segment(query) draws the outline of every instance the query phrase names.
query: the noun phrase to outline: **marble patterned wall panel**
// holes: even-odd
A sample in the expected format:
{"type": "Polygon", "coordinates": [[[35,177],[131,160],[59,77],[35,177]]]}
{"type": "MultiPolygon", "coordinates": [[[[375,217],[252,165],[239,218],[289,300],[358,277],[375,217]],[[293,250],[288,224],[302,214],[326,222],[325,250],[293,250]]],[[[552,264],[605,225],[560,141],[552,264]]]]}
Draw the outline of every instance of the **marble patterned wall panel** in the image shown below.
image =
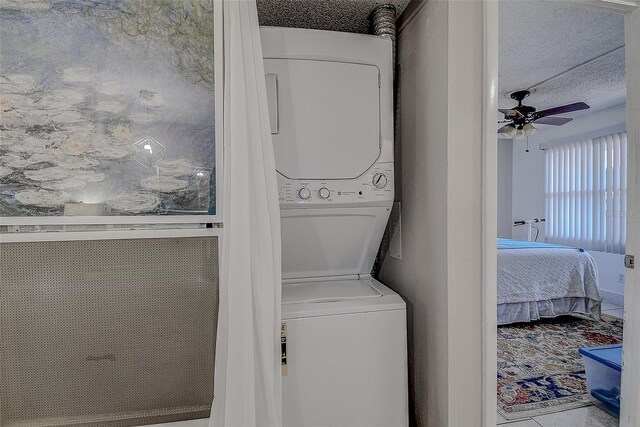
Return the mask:
{"type": "Polygon", "coordinates": [[[213,0],[1,0],[0,9],[0,217],[76,214],[111,215],[215,214],[214,173],[213,0]]]}

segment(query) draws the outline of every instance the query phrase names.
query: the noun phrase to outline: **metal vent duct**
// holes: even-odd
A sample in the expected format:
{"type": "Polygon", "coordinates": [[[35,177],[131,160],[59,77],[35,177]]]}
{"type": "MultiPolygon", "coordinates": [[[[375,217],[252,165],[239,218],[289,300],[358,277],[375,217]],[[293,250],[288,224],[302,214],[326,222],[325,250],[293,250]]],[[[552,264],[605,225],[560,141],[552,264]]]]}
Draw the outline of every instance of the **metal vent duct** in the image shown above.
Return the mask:
{"type": "Polygon", "coordinates": [[[384,4],[376,7],[373,11],[370,16],[373,34],[383,37],[390,38],[392,42],[393,66],[395,69],[396,45],[396,9],[394,5],[390,4],[384,4]]]}

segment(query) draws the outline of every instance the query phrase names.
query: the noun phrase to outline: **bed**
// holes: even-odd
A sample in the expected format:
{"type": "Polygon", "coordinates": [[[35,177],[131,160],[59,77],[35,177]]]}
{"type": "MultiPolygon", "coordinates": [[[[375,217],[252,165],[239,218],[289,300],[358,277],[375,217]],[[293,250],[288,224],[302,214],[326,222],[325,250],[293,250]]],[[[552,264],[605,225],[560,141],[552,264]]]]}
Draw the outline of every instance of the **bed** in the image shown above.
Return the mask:
{"type": "Polygon", "coordinates": [[[598,286],[597,268],[590,254],[581,249],[545,243],[512,240],[498,238],[497,307],[498,325],[520,322],[531,322],[539,319],[579,313],[599,320],[601,301],[598,286]]]}

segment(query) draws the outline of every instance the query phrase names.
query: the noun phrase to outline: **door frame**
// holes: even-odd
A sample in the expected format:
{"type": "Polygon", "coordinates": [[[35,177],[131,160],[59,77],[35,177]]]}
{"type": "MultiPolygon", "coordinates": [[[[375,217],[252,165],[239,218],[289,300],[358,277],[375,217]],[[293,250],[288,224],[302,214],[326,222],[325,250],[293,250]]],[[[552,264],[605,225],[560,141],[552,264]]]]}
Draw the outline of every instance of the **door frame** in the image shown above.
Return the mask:
{"type": "MultiPolygon", "coordinates": [[[[497,138],[495,133],[498,81],[498,0],[484,0],[483,93],[483,154],[482,158],[483,194],[482,219],[483,227],[482,270],[483,346],[482,375],[483,381],[482,426],[496,426],[496,412],[497,324],[496,315],[497,285],[496,281],[497,251],[495,240],[497,233],[497,138]]],[[[640,168],[640,69],[640,0],[567,0],[585,7],[594,7],[625,14],[625,44],[627,87],[627,126],[628,158],[635,167],[628,167],[628,199],[626,252],[640,257],[640,173],[635,173],[640,168]]],[[[640,426],[640,343],[640,336],[630,333],[640,329],[640,271],[626,268],[624,296],[624,341],[620,427],[640,426]]]]}
{"type": "Polygon", "coordinates": [[[483,31],[484,35],[483,48],[483,118],[482,141],[482,246],[482,324],[483,330],[482,391],[482,426],[496,426],[497,416],[496,372],[497,366],[497,253],[496,239],[497,233],[497,150],[498,140],[496,133],[498,98],[498,70],[499,4],[497,0],[483,0],[483,31]]]}
{"type": "MultiPolygon", "coordinates": [[[[632,159],[634,167],[628,167],[628,200],[626,253],[640,256],[640,172],[640,119],[640,50],[640,3],[635,9],[625,14],[625,53],[627,84],[627,127],[628,159],[632,159]]],[[[620,427],[628,427],[640,425],[640,337],[637,333],[640,327],[640,271],[626,268],[625,272],[624,301],[623,362],[621,396],[621,404],[620,427]]]]}

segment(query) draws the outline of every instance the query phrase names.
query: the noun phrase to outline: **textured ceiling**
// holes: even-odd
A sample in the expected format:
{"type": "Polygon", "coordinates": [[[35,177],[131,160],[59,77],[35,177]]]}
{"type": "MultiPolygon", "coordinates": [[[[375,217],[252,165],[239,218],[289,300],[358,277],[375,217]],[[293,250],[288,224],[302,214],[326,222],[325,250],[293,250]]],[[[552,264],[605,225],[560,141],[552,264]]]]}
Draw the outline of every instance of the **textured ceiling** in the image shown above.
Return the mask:
{"type": "Polygon", "coordinates": [[[367,0],[257,0],[258,13],[260,25],[269,26],[307,28],[348,32],[363,33],[369,33],[369,14],[379,4],[392,4],[396,7],[397,15],[399,17],[410,0],[391,0],[387,1],[367,0]]]}
{"type": "Polygon", "coordinates": [[[564,115],[573,117],[623,104],[626,98],[624,47],[566,73],[566,71],[624,45],[624,15],[559,2],[535,0],[500,0],[499,70],[499,107],[506,108],[516,105],[508,96],[512,91],[526,89],[561,73],[565,73],[533,88],[531,96],[525,100],[526,104],[542,109],[582,101],[590,105],[590,110],[564,115]]]}

